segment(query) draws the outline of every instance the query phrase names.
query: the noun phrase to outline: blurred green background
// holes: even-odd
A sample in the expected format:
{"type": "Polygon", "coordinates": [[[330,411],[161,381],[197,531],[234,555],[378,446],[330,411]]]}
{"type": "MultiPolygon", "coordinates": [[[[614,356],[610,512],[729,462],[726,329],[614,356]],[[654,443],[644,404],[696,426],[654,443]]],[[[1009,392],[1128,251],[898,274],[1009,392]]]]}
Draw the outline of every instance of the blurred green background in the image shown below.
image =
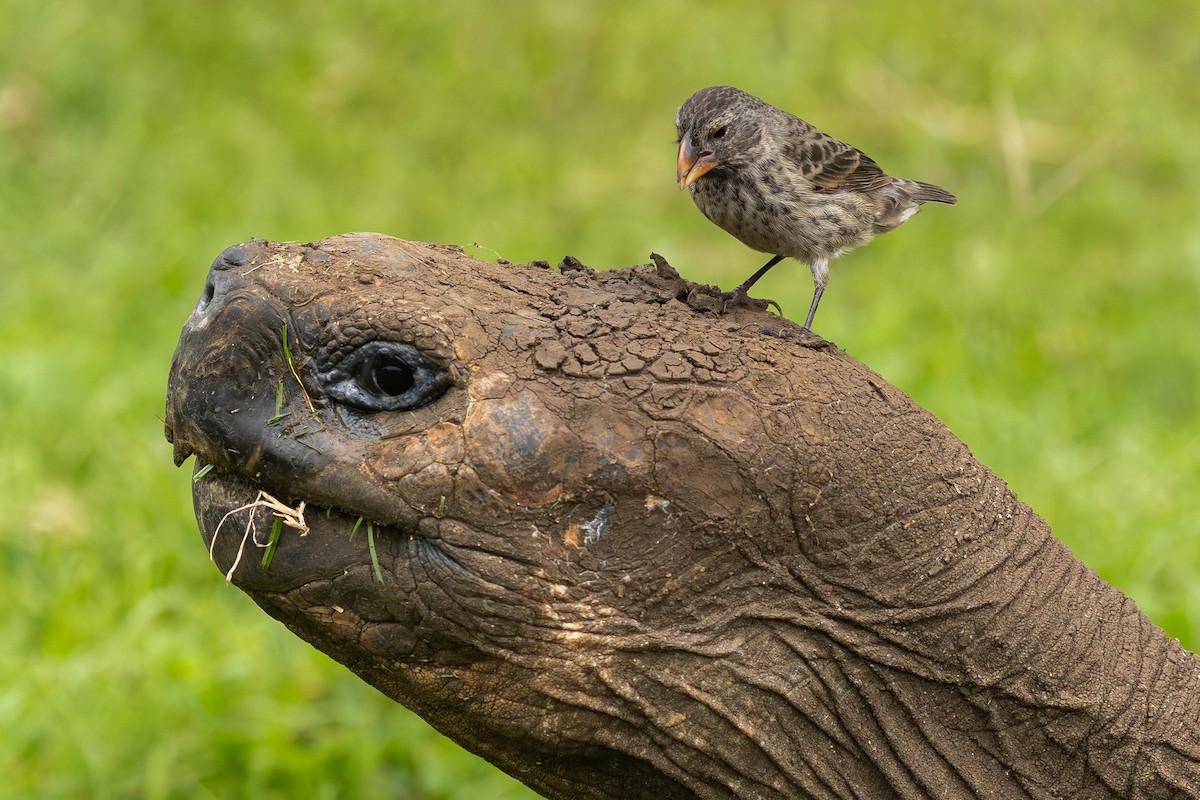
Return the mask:
{"type": "MultiPolygon", "coordinates": [[[[720,82],[744,87],[866,150],[891,173],[941,184],[961,197],[958,208],[931,207],[901,230],[837,262],[816,327],[935,412],[1056,529],[1076,553],[1191,649],[1200,647],[1200,59],[1200,11],[1194,0],[1093,4],[933,2],[757,2],[283,3],[6,0],[0,23],[0,433],[0,772],[12,797],[520,798],[529,792],[447,741],[263,615],[208,563],[192,517],[188,471],[173,469],[160,422],[169,357],[214,255],[248,237],[305,241],[355,229],[479,246],[478,256],[519,261],[572,254],[597,268],[643,262],[654,249],[692,278],[731,288],[764,260],[707,222],[674,184],[674,110],[694,89],[720,82]]],[[[755,289],[802,317],[812,290],[807,268],[785,261],[755,289]]]]}

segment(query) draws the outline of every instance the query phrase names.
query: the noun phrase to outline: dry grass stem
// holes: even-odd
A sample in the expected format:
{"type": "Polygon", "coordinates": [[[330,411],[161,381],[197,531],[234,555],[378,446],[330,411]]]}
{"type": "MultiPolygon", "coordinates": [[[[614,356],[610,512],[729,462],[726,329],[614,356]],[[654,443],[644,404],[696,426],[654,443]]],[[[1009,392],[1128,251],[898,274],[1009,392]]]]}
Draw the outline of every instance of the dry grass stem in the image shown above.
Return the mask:
{"type": "Polygon", "coordinates": [[[244,534],[235,559],[225,576],[227,584],[232,581],[232,576],[240,563],[247,543],[253,538],[256,547],[267,548],[271,542],[258,542],[254,510],[258,508],[268,508],[284,525],[298,530],[301,536],[308,535],[309,529],[304,519],[305,502],[303,500],[294,508],[280,501],[265,491],[260,490],[254,501],[234,509],[225,514],[214,532],[209,549],[210,560],[215,560],[213,556],[216,541],[222,527],[231,516],[239,512],[250,510],[244,534]]]}

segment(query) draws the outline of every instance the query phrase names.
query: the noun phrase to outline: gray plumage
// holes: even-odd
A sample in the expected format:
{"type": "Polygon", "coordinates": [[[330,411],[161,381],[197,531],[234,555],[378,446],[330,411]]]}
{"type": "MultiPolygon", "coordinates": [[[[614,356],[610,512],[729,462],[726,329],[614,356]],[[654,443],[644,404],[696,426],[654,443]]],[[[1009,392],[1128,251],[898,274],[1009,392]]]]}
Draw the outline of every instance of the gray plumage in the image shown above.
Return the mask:
{"type": "Polygon", "coordinates": [[[926,202],[956,204],[953,194],[931,184],[889,176],[869,157],[856,148],[830,136],[801,119],[731,86],[716,86],[697,91],[680,107],[675,120],[680,143],[677,165],[679,186],[688,188],[695,203],[707,218],[753,249],[775,256],[733,292],[742,295],[769,269],[786,256],[809,264],[815,284],[814,297],[803,329],[809,331],[827,281],[829,261],[904,223],[926,202]]]}

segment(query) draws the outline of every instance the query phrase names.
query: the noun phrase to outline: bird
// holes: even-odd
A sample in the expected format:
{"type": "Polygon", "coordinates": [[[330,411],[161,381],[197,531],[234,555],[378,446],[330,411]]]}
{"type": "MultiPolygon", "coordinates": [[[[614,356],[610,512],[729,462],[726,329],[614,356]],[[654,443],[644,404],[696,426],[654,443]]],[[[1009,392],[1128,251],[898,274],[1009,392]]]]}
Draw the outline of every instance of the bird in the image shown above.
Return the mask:
{"type": "Polygon", "coordinates": [[[677,179],[679,188],[688,190],[696,206],[708,219],[754,250],[772,255],[769,261],[725,297],[746,299],[748,290],[771,268],[787,257],[809,264],[815,289],[801,335],[810,336],[816,311],[829,280],[829,261],[908,221],[925,201],[953,205],[958,201],[953,194],[933,184],[889,176],[864,152],[819,130],[815,126],[744,91],[730,86],[713,86],[696,91],[679,108],[675,119],[678,138],[677,179]]]}

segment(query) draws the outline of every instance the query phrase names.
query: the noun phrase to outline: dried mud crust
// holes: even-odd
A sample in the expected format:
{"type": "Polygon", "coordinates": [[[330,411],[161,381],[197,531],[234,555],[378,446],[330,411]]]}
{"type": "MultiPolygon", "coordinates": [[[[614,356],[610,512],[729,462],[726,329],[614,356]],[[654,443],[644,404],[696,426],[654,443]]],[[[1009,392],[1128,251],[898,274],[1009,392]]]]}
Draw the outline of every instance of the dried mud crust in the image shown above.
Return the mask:
{"type": "MultiPolygon", "coordinates": [[[[873,372],[828,343],[813,347],[760,329],[798,327],[752,303],[717,309],[721,293],[683,280],[665,261],[597,272],[568,257],[559,266],[490,264],[448,247],[354,233],[307,245],[254,242],[227,251],[214,266],[206,296],[182,335],[170,381],[167,421],[178,461],[192,453],[214,470],[196,483],[198,518],[207,538],[230,510],[264,490],[285,504],[307,503],[308,536],[283,536],[270,568],[245,558],[230,577],[271,615],[450,736],[551,798],[786,797],[1168,797],[1200,792],[1196,661],[1080,562],[942,424],[873,372]],[[449,387],[401,410],[366,413],[338,401],[324,376],[384,340],[447,377],[449,387]],[[350,536],[355,520],[372,522],[373,538],[350,536]]],[[[223,534],[212,555],[224,573],[237,557],[237,537],[223,534]]]]}

